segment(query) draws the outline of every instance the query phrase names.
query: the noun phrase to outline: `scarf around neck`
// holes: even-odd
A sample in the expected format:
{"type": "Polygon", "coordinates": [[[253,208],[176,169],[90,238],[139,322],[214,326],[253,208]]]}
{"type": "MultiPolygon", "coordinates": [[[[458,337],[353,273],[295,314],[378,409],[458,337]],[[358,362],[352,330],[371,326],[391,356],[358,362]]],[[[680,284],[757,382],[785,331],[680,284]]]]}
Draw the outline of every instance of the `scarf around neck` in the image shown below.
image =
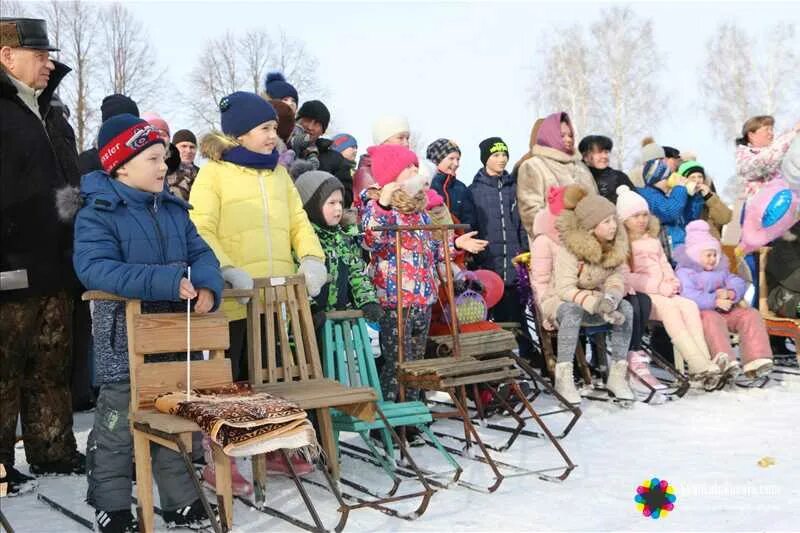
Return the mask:
{"type": "Polygon", "coordinates": [[[242,146],[237,146],[225,152],[222,156],[223,160],[237,165],[260,170],[267,169],[274,170],[278,162],[279,155],[277,150],[273,150],[270,154],[260,154],[249,150],[242,146]]]}

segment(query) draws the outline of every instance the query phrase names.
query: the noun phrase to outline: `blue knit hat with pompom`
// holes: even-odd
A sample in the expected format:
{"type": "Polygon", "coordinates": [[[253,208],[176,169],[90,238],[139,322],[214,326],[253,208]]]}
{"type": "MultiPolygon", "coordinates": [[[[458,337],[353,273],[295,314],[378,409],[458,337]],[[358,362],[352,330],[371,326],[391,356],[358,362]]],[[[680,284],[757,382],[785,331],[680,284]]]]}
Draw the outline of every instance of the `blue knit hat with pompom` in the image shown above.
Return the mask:
{"type": "Polygon", "coordinates": [[[237,91],[220,99],[219,106],[221,117],[221,126],[223,133],[235,137],[242,135],[264,122],[277,121],[277,114],[271,104],[256,94],[241,91],[237,91]]]}
{"type": "Polygon", "coordinates": [[[276,71],[267,74],[265,82],[265,90],[271,98],[280,100],[287,97],[292,97],[296,103],[299,102],[298,93],[294,86],[287,81],[282,73],[276,71]]]}

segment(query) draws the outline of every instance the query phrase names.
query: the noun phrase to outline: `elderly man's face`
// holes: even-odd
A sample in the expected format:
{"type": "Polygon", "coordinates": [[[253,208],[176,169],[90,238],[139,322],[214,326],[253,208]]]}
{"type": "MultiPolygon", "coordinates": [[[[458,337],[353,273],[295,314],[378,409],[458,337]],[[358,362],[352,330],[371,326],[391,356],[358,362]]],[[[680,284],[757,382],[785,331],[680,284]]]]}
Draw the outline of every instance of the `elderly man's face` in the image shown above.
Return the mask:
{"type": "Polygon", "coordinates": [[[38,90],[43,89],[47,86],[51,72],[54,70],[55,66],[47,51],[24,48],[18,48],[4,47],[0,52],[0,57],[4,66],[12,76],[32,88],[38,90]]]}

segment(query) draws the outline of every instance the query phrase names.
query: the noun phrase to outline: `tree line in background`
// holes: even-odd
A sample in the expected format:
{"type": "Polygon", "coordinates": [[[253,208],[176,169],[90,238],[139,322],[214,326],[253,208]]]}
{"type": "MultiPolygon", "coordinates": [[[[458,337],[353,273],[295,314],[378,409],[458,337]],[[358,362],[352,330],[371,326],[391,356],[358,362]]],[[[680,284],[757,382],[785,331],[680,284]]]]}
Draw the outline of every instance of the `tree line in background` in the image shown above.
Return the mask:
{"type": "Polygon", "coordinates": [[[249,30],[239,36],[230,31],[219,37],[207,39],[201,49],[184,90],[191,91],[191,96],[183,95],[170,79],[168,67],[159,64],[156,51],[143,25],[123,3],[99,4],[80,0],[74,1],[22,2],[11,0],[3,0],[0,4],[1,16],[26,16],[46,19],[52,44],[61,50],[52,54],[55,59],[68,65],[74,71],[61,83],[59,95],[70,111],[70,120],[75,130],[79,150],[87,149],[93,144],[100,122],[100,103],[105,96],[114,93],[126,94],[136,101],[141,109],[168,113],[180,102],[186,102],[194,126],[213,127],[218,121],[217,101],[223,96],[237,90],[262,91],[264,79],[268,70],[281,70],[301,94],[319,94],[321,90],[316,75],[318,62],[301,40],[293,38],[280,29],[276,36],[262,29],[249,30]]]}
{"type": "MultiPolygon", "coordinates": [[[[677,72],[679,65],[669,65],[674,78],[669,81],[663,73],[669,57],[658,48],[653,37],[654,21],[638,16],[630,7],[613,7],[602,11],[594,23],[557,28],[539,52],[532,99],[537,111],[568,110],[578,131],[605,134],[615,140],[615,165],[627,170],[636,160],[640,140],[653,131],[669,110],[668,96],[673,86],[692,83],[698,94],[697,108],[704,110],[721,140],[730,145],[746,118],[758,114],[793,116],[800,110],[800,55],[794,23],[779,22],[758,37],[733,23],[720,24],[705,44],[705,58],[698,72],[677,72]]],[[[90,147],[98,128],[100,100],[110,93],[125,93],[138,102],[141,108],[169,112],[177,100],[187,105],[194,127],[213,127],[218,119],[217,103],[222,96],[236,90],[261,91],[267,71],[281,70],[302,95],[324,96],[317,75],[318,61],[303,42],[280,30],[275,34],[262,29],[229,31],[205,40],[183,91],[175,89],[166,66],[161,65],[142,22],[120,3],[100,4],[78,1],[22,2],[3,0],[0,5],[3,16],[34,16],[46,19],[53,43],[62,50],[54,56],[74,69],[62,84],[60,96],[69,107],[80,150],[90,147]]],[[[689,32],[679,37],[691,39],[689,32]]]]}
{"type": "MultiPolygon", "coordinates": [[[[602,11],[600,17],[588,26],[576,25],[559,28],[547,37],[538,58],[532,101],[539,112],[560,109],[568,110],[579,132],[604,134],[612,138],[615,144],[614,164],[628,170],[637,160],[641,138],[651,134],[669,111],[669,94],[680,85],[690,85],[697,93],[696,109],[704,111],[721,140],[733,149],[733,143],[746,119],[754,115],[767,114],[793,118],[800,110],[800,58],[794,23],[779,22],[758,37],[733,23],[720,24],[705,44],[705,58],[697,73],[669,63],[669,57],[656,44],[653,37],[654,21],[637,16],[630,7],[614,7],[602,11]],[[671,79],[662,73],[668,68],[672,73],[671,79]]],[[[693,39],[691,31],[679,34],[672,28],[678,39],[693,39]]]]}

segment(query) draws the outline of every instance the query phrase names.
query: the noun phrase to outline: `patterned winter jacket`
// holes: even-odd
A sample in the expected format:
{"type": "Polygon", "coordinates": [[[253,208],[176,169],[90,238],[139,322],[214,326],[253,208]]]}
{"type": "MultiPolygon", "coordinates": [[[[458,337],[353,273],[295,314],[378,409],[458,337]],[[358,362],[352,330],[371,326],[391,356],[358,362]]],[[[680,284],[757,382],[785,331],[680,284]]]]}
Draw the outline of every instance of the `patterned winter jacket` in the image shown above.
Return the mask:
{"type": "MultiPolygon", "coordinates": [[[[393,225],[422,225],[431,224],[430,216],[425,212],[419,212],[404,214],[396,210],[385,210],[374,200],[370,200],[366,206],[362,221],[365,232],[363,246],[371,252],[370,271],[380,304],[385,308],[394,309],[397,304],[397,260],[395,251],[397,231],[375,231],[372,227],[393,225]]],[[[405,307],[425,307],[436,302],[439,282],[437,266],[443,262],[443,253],[441,249],[441,242],[428,231],[403,232],[401,244],[402,252],[401,264],[402,299],[405,307]]]]}
{"type": "Polygon", "coordinates": [[[755,194],[762,183],[781,177],[781,163],[792,142],[797,135],[797,131],[793,129],[774,139],[769,146],[759,148],[747,145],[738,145],[736,149],[736,170],[737,178],[745,184],[745,196],[748,198],[755,194]]]}
{"type": "Polygon", "coordinates": [[[357,226],[350,226],[346,229],[340,226],[331,229],[312,224],[325,254],[329,281],[314,300],[315,310],[329,311],[363,307],[366,303],[373,303],[378,301],[374,286],[366,272],[367,267],[362,257],[362,250],[358,242],[357,226]]]}

